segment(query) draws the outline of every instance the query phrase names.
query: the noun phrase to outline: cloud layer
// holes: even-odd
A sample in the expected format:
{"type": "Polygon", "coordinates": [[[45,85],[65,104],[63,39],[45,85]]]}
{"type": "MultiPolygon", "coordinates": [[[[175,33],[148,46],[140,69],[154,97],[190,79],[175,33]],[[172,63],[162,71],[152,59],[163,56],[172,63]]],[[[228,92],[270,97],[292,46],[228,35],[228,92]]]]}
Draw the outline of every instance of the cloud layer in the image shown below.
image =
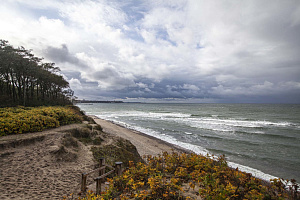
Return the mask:
{"type": "Polygon", "coordinates": [[[8,0],[0,6],[0,38],[7,40],[14,45],[33,49],[34,54],[57,64],[79,98],[92,99],[117,99],[158,101],[205,102],[245,102],[300,103],[300,3],[296,0],[286,1],[256,0],[234,1],[181,0],[177,1],[156,0],[152,1],[82,0],[71,1],[51,0],[36,1],[8,0]]]}

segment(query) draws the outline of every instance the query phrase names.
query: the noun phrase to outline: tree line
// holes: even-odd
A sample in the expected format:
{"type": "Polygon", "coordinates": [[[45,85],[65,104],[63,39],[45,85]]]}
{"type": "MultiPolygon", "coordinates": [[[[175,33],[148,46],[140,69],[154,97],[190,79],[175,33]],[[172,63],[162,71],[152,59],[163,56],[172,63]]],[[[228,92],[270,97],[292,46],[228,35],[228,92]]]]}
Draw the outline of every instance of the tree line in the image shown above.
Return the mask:
{"type": "Polygon", "coordinates": [[[0,107],[21,105],[26,106],[53,105],[63,105],[70,104],[72,95],[75,93],[69,88],[69,83],[59,74],[60,68],[55,66],[55,63],[46,63],[42,62],[43,58],[39,58],[33,55],[32,50],[26,50],[23,46],[15,48],[5,40],[0,40],[0,107]]]}

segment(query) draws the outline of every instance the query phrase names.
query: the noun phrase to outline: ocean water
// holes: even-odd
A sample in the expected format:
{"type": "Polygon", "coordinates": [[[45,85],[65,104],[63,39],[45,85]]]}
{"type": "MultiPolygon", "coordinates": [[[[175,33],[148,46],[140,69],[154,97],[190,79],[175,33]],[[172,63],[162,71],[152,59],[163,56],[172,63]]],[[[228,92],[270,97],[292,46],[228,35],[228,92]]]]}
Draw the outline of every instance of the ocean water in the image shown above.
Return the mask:
{"type": "Polygon", "coordinates": [[[106,104],[96,103],[94,104],[77,104],[86,114],[95,115],[103,119],[112,121],[128,128],[136,130],[201,154],[225,155],[230,166],[253,174],[254,176],[268,180],[277,177],[287,179],[295,179],[300,183],[300,105],[284,104],[171,104],[117,103],[106,104]]]}

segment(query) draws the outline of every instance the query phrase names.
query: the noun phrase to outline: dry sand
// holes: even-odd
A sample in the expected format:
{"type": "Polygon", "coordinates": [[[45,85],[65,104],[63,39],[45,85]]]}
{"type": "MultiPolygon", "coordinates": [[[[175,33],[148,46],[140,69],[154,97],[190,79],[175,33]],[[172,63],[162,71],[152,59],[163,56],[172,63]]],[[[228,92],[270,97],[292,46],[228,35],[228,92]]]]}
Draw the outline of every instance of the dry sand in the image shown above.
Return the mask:
{"type": "MultiPolygon", "coordinates": [[[[87,146],[80,144],[78,152],[78,159],[71,161],[58,162],[53,155],[53,151],[57,150],[61,145],[61,141],[65,131],[69,129],[74,128],[79,125],[68,125],[57,128],[48,130],[41,132],[7,136],[0,138],[0,199],[62,199],[63,196],[73,193],[77,194],[80,190],[81,173],[89,171],[94,168],[94,163],[92,154],[87,146]]],[[[173,150],[180,151],[184,150],[177,148],[172,145],[136,131],[131,130],[101,119],[92,116],[96,122],[102,126],[104,132],[118,136],[131,141],[136,147],[140,155],[158,155],[165,151],[169,152],[173,150]]]]}
{"type": "Polygon", "coordinates": [[[36,133],[32,133],[0,137],[0,199],[62,199],[63,196],[73,193],[78,193],[80,186],[80,180],[82,171],[90,171],[93,167],[93,158],[91,152],[85,147],[87,146],[81,144],[78,153],[78,159],[70,162],[57,161],[52,152],[58,149],[62,138],[64,134],[62,131],[77,127],[79,125],[69,125],[36,133]]]}

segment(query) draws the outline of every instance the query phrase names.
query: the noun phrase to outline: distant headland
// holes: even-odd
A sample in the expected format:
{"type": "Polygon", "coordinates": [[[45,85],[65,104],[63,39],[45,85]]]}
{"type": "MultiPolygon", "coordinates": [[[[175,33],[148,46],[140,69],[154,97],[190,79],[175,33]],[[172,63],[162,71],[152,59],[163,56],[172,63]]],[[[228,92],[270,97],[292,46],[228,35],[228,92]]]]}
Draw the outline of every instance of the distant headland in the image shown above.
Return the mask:
{"type": "Polygon", "coordinates": [[[90,100],[74,100],[74,103],[125,103],[122,101],[104,101],[90,100]]]}

